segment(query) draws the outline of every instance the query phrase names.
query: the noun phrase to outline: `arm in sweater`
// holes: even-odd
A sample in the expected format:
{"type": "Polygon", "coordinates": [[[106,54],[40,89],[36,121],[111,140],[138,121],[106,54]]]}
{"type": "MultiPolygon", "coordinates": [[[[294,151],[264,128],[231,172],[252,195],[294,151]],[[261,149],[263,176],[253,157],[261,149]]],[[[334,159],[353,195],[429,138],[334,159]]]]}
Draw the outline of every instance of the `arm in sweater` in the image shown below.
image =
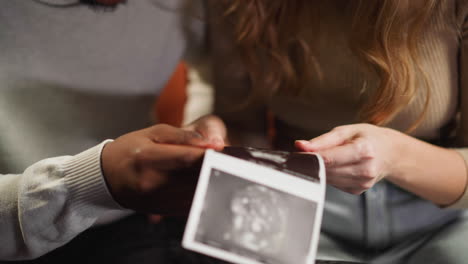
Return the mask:
{"type": "Polygon", "coordinates": [[[105,142],[99,145],[74,156],[67,156],[52,158],[40,161],[26,169],[23,174],[9,174],[0,176],[0,192],[3,196],[0,200],[0,259],[11,260],[36,258],[68,242],[78,234],[92,226],[99,217],[110,210],[121,208],[112,198],[107,188],[101,172],[100,155],[105,142]]]}
{"type": "Polygon", "coordinates": [[[104,143],[74,156],[58,157],[41,161],[29,167],[20,175],[4,175],[0,177],[0,259],[17,259],[34,258],[46,253],[66,243],[81,232],[92,226],[101,215],[112,210],[126,208],[143,212],[152,212],[160,214],[179,214],[188,212],[198,178],[184,169],[198,164],[203,156],[205,147],[214,147],[197,133],[161,124],[126,134],[109,143],[104,143]]]}

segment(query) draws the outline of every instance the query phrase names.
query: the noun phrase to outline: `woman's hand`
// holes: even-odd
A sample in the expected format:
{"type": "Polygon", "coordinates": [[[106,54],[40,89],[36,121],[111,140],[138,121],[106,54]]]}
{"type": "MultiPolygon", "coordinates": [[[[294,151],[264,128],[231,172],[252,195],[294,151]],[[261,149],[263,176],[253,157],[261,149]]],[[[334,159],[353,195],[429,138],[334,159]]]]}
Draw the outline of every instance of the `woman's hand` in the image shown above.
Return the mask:
{"type": "Polygon", "coordinates": [[[209,147],[213,148],[217,150],[222,150],[227,143],[227,130],[225,125],[223,121],[218,117],[214,115],[206,115],[196,120],[182,129],[196,132],[202,136],[205,141],[209,142],[209,147]]]}
{"type": "Polygon", "coordinates": [[[313,139],[309,141],[301,140],[296,141],[296,146],[299,150],[307,152],[317,152],[323,157],[327,171],[327,182],[335,187],[352,194],[360,194],[371,188],[373,185],[382,179],[394,173],[394,167],[397,163],[399,158],[399,143],[401,138],[405,136],[399,132],[390,129],[367,124],[355,124],[337,127],[327,133],[313,139]]]}

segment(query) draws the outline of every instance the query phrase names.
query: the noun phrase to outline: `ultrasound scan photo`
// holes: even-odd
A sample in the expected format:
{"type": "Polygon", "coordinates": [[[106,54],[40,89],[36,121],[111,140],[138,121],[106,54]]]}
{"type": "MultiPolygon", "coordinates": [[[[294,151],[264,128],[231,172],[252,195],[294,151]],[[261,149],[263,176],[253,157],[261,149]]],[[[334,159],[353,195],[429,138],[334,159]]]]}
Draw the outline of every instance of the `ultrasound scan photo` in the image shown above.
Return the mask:
{"type": "Polygon", "coordinates": [[[293,263],[298,264],[314,264],[320,229],[325,191],[325,177],[323,163],[318,155],[282,152],[249,148],[226,148],[222,153],[209,150],[205,156],[197,188],[184,235],[183,246],[188,249],[234,263],[245,264],[260,264],[264,263],[279,264],[293,263]]]}
{"type": "Polygon", "coordinates": [[[255,259],[263,263],[285,263],[285,261],[295,261],[292,263],[305,263],[310,244],[310,240],[313,230],[313,221],[317,203],[252,182],[218,170],[213,170],[208,187],[203,209],[195,239],[200,242],[243,256],[255,259]]]}

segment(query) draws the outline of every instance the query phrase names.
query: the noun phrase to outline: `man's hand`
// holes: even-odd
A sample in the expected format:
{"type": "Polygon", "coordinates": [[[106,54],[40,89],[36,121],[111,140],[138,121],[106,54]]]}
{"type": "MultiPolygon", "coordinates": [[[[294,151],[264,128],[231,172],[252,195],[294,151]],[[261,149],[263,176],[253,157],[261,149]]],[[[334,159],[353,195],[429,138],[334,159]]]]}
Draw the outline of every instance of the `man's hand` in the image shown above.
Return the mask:
{"type": "Polygon", "coordinates": [[[183,214],[188,212],[196,185],[198,173],[196,166],[200,164],[206,147],[211,146],[199,133],[161,124],[127,134],[120,137],[105,146],[101,155],[103,173],[113,198],[123,207],[142,212],[150,212],[162,214],[183,214]]]}

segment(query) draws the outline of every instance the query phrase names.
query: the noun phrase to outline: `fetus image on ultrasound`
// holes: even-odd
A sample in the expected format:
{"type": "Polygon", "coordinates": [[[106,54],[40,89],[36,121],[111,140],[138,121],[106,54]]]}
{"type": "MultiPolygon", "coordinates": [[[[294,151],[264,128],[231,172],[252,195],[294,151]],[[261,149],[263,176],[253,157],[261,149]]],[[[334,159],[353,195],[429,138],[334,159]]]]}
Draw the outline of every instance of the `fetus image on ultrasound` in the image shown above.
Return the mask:
{"type": "Polygon", "coordinates": [[[284,263],[305,263],[310,249],[315,214],[317,205],[315,201],[311,201],[271,187],[213,168],[211,173],[195,233],[195,241],[201,244],[253,260],[259,263],[279,264],[284,263]]]}
{"type": "Polygon", "coordinates": [[[234,192],[230,204],[230,208],[232,216],[230,228],[225,233],[223,237],[225,240],[229,240],[241,247],[244,247],[255,252],[273,253],[281,247],[286,230],[287,222],[287,209],[283,204],[281,194],[263,186],[252,184],[234,192]]]}

